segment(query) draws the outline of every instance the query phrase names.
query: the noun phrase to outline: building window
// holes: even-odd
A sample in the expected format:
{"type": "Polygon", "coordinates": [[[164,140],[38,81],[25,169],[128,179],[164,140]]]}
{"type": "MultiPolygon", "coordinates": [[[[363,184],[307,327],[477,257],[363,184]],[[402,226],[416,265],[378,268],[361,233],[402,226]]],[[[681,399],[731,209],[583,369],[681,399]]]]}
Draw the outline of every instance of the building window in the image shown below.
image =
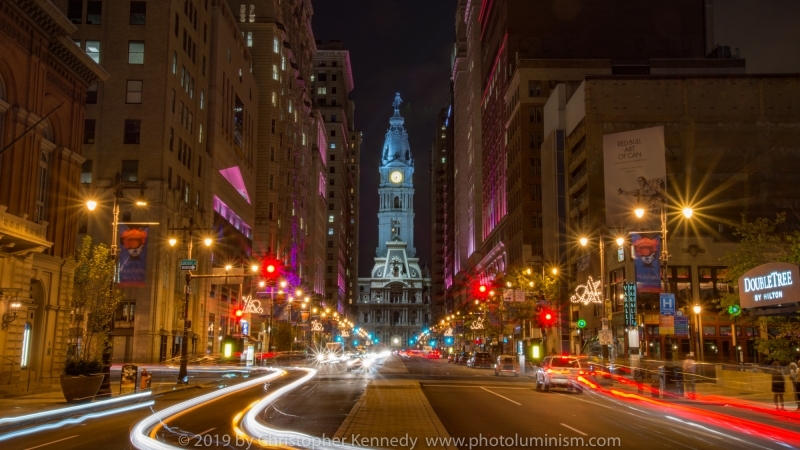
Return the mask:
{"type": "Polygon", "coordinates": [[[326,87],[318,87],[317,92],[318,95],[326,95],[326,87]]]}
{"type": "Polygon", "coordinates": [[[91,184],[92,180],[93,160],[87,160],[82,164],[81,179],[81,184],[91,184]]]}
{"type": "Polygon", "coordinates": [[[530,116],[529,119],[531,123],[541,123],[543,120],[543,107],[541,106],[534,106],[529,109],[530,116]]]}
{"type": "Polygon", "coordinates": [[[542,82],[539,80],[529,80],[528,83],[529,97],[542,97],[542,90],[541,86],[542,82]]]}
{"type": "Polygon", "coordinates": [[[719,267],[698,267],[700,300],[704,302],[710,303],[721,298],[724,295],[731,292],[731,288],[726,278],[727,272],[727,268],[719,267]]]}
{"type": "Polygon", "coordinates": [[[274,207],[273,203],[269,203],[268,208],[268,218],[269,220],[273,220],[273,211],[274,207]]]}
{"type": "Polygon", "coordinates": [[[279,53],[279,39],[276,37],[274,37],[273,40],[273,52],[275,53],[279,53]]]}
{"type": "Polygon", "coordinates": [[[140,138],[140,128],[141,120],[124,120],[124,144],[139,144],[140,138]]]}
{"type": "Polygon", "coordinates": [[[243,148],[243,128],[244,124],[243,109],[243,103],[238,96],[235,96],[234,110],[233,114],[234,136],[234,142],[239,148],[243,148]]]}
{"type": "Polygon", "coordinates": [[[87,104],[97,104],[97,90],[98,86],[96,82],[93,82],[89,87],[87,91],[86,105],[87,104]]]}
{"type": "Polygon", "coordinates": [[[129,41],[129,49],[128,64],[143,64],[144,60],[144,41],[129,41]]]}
{"type": "Polygon", "coordinates": [[[247,47],[253,47],[253,33],[248,31],[246,34],[246,39],[247,47]]]}
{"type": "Polygon", "coordinates": [[[126,103],[131,104],[142,104],[142,80],[127,80],[127,90],[126,103]]]}
{"type": "Polygon", "coordinates": [[[198,141],[201,145],[203,142],[203,126],[201,122],[199,125],[199,130],[198,141]]]}
{"type": "Polygon", "coordinates": [[[328,220],[329,223],[333,223],[334,221],[334,215],[329,215],[328,220]]]}
{"type": "Polygon", "coordinates": [[[250,23],[254,23],[255,21],[255,14],[254,10],[255,6],[254,4],[250,4],[249,7],[249,21],[250,23]]]}
{"type": "Polygon", "coordinates": [[[146,25],[146,1],[130,1],[130,25],[146,25]]]}
{"type": "Polygon", "coordinates": [[[122,160],[122,164],[121,179],[124,182],[138,182],[138,160],[122,160]]]}
{"type": "Polygon", "coordinates": [[[101,25],[102,7],[102,1],[91,0],[87,2],[86,19],[86,24],[101,25]]]}
{"type": "Polygon", "coordinates": [[[94,119],[85,119],[84,124],[84,144],[94,144],[95,140],[96,120],[94,119]]]}
{"type": "Polygon", "coordinates": [[[86,54],[99,65],[100,61],[100,41],[94,41],[86,40],[86,54]]]}
{"type": "Polygon", "coordinates": [[[532,132],[534,133],[529,133],[529,148],[536,149],[542,148],[541,147],[543,139],[543,133],[539,132],[532,132]]]}
{"type": "Polygon", "coordinates": [[[36,200],[36,222],[38,223],[46,219],[46,205],[48,182],[49,158],[47,152],[41,152],[37,185],[38,189],[36,200]]]}
{"type": "Polygon", "coordinates": [[[200,109],[203,110],[204,110],[204,90],[201,90],[200,97],[200,109]]]}
{"type": "Polygon", "coordinates": [[[334,235],[334,228],[330,227],[332,228],[328,228],[328,235],[334,235]]]}
{"type": "Polygon", "coordinates": [[[278,66],[275,64],[273,64],[272,69],[273,76],[273,80],[278,80],[279,78],[278,66]]]}
{"type": "Polygon", "coordinates": [[[69,0],[67,7],[67,15],[70,21],[74,24],[82,24],[82,0],[69,0]]]}

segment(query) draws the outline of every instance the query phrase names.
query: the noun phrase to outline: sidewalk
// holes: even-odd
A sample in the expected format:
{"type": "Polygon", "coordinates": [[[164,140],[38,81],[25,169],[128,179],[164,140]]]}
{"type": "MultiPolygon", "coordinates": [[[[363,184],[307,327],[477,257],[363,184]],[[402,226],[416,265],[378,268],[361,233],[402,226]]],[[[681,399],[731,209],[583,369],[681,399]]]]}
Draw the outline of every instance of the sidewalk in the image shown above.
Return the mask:
{"type": "MultiPolygon", "coordinates": [[[[433,447],[428,445],[425,439],[449,438],[449,435],[423,393],[418,381],[396,380],[372,380],[334,436],[345,441],[344,443],[368,447],[393,448],[435,449],[458,450],[454,447],[433,447]],[[355,436],[357,441],[353,442],[355,436]]],[[[394,361],[391,365],[401,364],[403,361],[394,361]]]]}

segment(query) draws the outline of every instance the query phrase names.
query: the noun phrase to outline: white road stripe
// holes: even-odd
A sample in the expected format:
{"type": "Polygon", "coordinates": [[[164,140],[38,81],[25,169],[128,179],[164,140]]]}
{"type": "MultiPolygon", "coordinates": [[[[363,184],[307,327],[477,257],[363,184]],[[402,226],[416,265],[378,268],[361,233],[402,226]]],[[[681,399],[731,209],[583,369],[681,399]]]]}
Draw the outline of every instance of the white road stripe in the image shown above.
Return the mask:
{"type": "Polygon", "coordinates": [[[519,403],[504,396],[492,391],[487,389],[483,387],[480,388],[482,389],[493,394],[497,396],[505,399],[511,402],[521,406],[521,403],[519,403]]]}
{"type": "Polygon", "coordinates": [[[35,449],[49,445],[63,441],[77,437],[78,437],[78,435],[74,435],[66,438],[64,438],[50,442],[36,446],[25,449],[26,450],[31,450],[35,449]]]}
{"type": "Polygon", "coordinates": [[[584,436],[587,436],[588,434],[581,431],[577,429],[562,423],[559,424],[578,433],[584,436]]]}

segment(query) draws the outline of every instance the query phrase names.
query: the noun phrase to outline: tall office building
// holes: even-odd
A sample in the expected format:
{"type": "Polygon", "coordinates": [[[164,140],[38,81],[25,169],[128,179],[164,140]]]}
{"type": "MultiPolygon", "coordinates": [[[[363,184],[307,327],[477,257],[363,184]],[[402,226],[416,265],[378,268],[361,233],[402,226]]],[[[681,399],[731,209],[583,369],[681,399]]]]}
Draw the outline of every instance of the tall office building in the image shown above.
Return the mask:
{"type": "Polygon", "coordinates": [[[453,233],[454,207],[452,199],[454,190],[453,181],[453,171],[447,170],[448,164],[453,164],[453,145],[452,106],[441,109],[437,116],[436,127],[431,151],[430,172],[431,241],[431,260],[432,303],[434,307],[434,313],[447,310],[445,284],[445,261],[452,261],[454,253],[451,234],[453,233]]]}
{"type": "Polygon", "coordinates": [[[199,262],[196,273],[209,274],[221,264],[244,265],[249,259],[253,240],[258,89],[251,71],[253,62],[248,40],[236,26],[237,17],[226,4],[215,1],[152,2],[115,2],[88,0],[64,0],[57,2],[77,29],[73,43],[110,73],[110,80],[90,87],[84,131],[85,161],[81,177],[84,195],[101,200],[95,212],[84,212],[79,238],[86,232],[97,242],[111,243],[112,201],[116,195],[120,208],[119,242],[120,250],[118,285],[125,297],[114,319],[113,362],[155,362],[180,356],[185,314],[192,323],[187,344],[190,356],[219,352],[214,340],[239,333],[234,312],[241,305],[242,289],[235,285],[213,285],[207,279],[193,280],[186,314],[184,274],[177,263],[189,256],[190,235],[194,242],[191,257],[199,262]],[[214,244],[208,248],[201,244],[200,238],[214,236],[214,244]],[[142,198],[149,205],[142,207],[133,204],[142,198]],[[174,247],[167,244],[168,238],[175,238],[174,247]]]}
{"type": "Polygon", "coordinates": [[[359,278],[358,297],[356,308],[356,324],[372,336],[372,342],[385,344],[395,348],[411,346],[431,322],[431,278],[419,265],[414,244],[414,163],[403,118],[400,114],[401,97],[398,92],[393,103],[394,111],[383,147],[381,148],[380,181],[378,192],[378,239],[374,264],[369,278],[359,278]]]}
{"type": "Polygon", "coordinates": [[[318,42],[315,56],[311,88],[313,104],[319,109],[324,124],[327,143],[327,165],[328,169],[326,190],[328,202],[326,231],[325,290],[326,301],[341,313],[353,303],[358,264],[358,252],[356,246],[358,239],[360,156],[361,134],[355,128],[354,118],[355,104],[349,97],[354,85],[349,52],[340,41],[331,41],[324,44],[318,42]]]}

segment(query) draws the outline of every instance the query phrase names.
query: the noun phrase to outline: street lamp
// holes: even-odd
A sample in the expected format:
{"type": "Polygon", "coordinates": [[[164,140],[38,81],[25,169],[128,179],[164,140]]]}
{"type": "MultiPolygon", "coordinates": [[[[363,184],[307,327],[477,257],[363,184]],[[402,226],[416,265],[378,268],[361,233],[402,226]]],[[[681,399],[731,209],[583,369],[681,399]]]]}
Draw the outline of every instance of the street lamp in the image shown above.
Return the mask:
{"type": "MultiPolygon", "coordinates": [[[[113,298],[118,275],[118,228],[120,224],[137,225],[159,225],[158,222],[147,222],[135,223],[131,222],[123,223],[119,222],[120,206],[120,202],[124,197],[125,190],[139,190],[140,194],[138,199],[132,202],[139,206],[148,205],[144,198],[144,190],[147,188],[144,182],[140,183],[123,183],[121,175],[118,171],[115,177],[115,184],[107,188],[113,190],[112,225],[112,234],[109,258],[112,262],[113,271],[111,283],[109,287],[109,296],[113,298]]],[[[102,357],[102,362],[104,379],[97,395],[111,395],[110,376],[111,378],[110,370],[113,351],[113,340],[110,335],[114,328],[114,320],[112,316],[107,327],[108,341],[110,342],[104,349],[102,357]]],[[[86,206],[89,211],[93,211],[98,207],[98,202],[93,199],[86,200],[86,206]]]]}
{"type": "Polygon", "coordinates": [[[696,316],[696,321],[698,329],[697,336],[697,352],[699,360],[703,361],[703,353],[702,318],[701,314],[702,310],[701,306],[696,304],[693,308],[693,310],[696,316]]]}
{"type": "MultiPolygon", "coordinates": [[[[189,304],[191,289],[192,271],[188,270],[185,276],[184,315],[184,322],[183,333],[181,343],[181,355],[179,372],[177,380],[178,384],[188,384],[188,375],[187,371],[188,359],[188,336],[190,324],[189,317],[189,304]]],[[[188,231],[187,248],[187,259],[192,260],[193,237],[194,231],[207,230],[209,229],[201,229],[194,224],[193,218],[189,218],[189,226],[177,228],[170,228],[170,231],[188,231]]],[[[203,241],[206,247],[210,247],[214,241],[210,238],[205,238],[203,241]]],[[[173,248],[177,243],[177,238],[170,238],[169,243],[173,248]]]]}

